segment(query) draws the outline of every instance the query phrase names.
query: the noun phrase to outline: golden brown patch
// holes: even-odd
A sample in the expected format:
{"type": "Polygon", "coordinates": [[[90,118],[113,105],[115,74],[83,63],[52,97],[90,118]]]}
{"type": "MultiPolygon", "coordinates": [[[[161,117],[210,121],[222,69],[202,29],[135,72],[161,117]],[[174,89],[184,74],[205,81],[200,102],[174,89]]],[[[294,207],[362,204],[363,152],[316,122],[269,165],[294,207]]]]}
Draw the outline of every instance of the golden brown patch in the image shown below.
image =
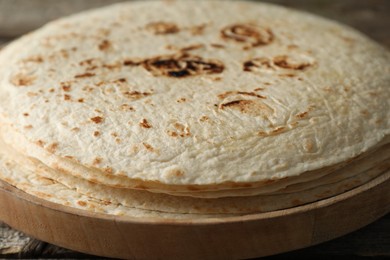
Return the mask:
{"type": "Polygon", "coordinates": [[[67,94],[64,95],[64,100],[67,101],[71,100],[71,96],[67,94]]]}
{"type": "Polygon", "coordinates": [[[77,201],[77,204],[83,207],[86,207],[87,205],[87,203],[83,201],[77,201]]]}
{"type": "Polygon", "coordinates": [[[98,131],[94,131],[93,136],[96,137],[100,136],[100,132],[98,131]]]}
{"type": "Polygon", "coordinates": [[[219,44],[213,43],[209,45],[212,46],[210,47],[221,49],[226,48],[223,44],[219,44]]]}
{"type": "Polygon", "coordinates": [[[70,130],[76,132],[80,131],[80,129],[81,128],[75,127],[70,130]]]}
{"type": "Polygon", "coordinates": [[[255,116],[260,115],[264,117],[268,117],[269,116],[274,112],[272,108],[265,104],[256,100],[236,100],[221,104],[219,106],[220,109],[224,109],[228,108],[240,111],[242,113],[243,113],[255,116]]]}
{"type": "Polygon", "coordinates": [[[137,100],[142,98],[143,97],[149,96],[153,93],[147,92],[131,91],[125,91],[127,92],[123,92],[123,95],[128,98],[130,99],[137,100]]]}
{"type": "Polygon", "coordinates": [[[24,126],[24,129],[32,129],[34,127],[31,125],[28,125],[24,126]]]}
{"type": "Polygon", "coordinates": [[[98,45],[98,49],[101,51],[106,51],[111,48],[112,45],[111,42],[105,39],[106,40],[104,40],[98,45]]]}
{"type": "Polygon", "coordinates": [[[146,29],[152,31],[154,34],[159,35],[172,34],[177,33],[181,30],[179,28],[176,24],[169,22],[153,22],[146,25],[146,29]]]}
{"type": "Polygon", "coordinates": [[[297,117],[295,118],[303,119],[307,117],[308,115],[308,111],[306,111],[301,113],[300,113],[294,116],[297,117]]]}
{"type": "Polygon", "coordinates": [[[41,140],[37,140],[36,143],[38,145],[42,147],[44,147],[45,143],[45,142],[41,140]]]}
{"type": "Polygon", "coordinates": [[[23,62],[29,62],[42,63],[44,61],[42,57],[43,56],[36,55],[38,56],[31,56],[23,60],[23,62]]]}
{"type": "Polygon", "coordinates": [[[169,171],[169,175],[171,176],[178,177],[182,177],[184,176],[184,172],[183,171],[178,169],[174,169],[174,170],[169,171]]]}
{"type": "Polygon", "coordinates": [[[270,134],[272,135],[276,135],[281,133],[285,131],[286,128],[284,127],[278,127],[274,129],[273,129],[270,134]]]}
{"type": "Polygon", "coordinates": [[[181,98],[179,99],[175,102],[182,103],[186,102],[186,98],[181,98]]]}
{"type": "Polygon", "coordinates": [[[204,122],[210,119],[209,118],[209,117],[205,115],[203,115],[199,120],[201,121],[199,122],[204,122]]]}
{"type": "Polygon", "coordinates": [[[120,68],[122,67],[122,63],[118,62],[117,63],[109,64],[103,64],[102,67],[107,69],[111,70],[115,69],[120,68]]]}
{"type": "Polygon", "coordinates": [[[51,144],[45,149],[51,153],[53,153],[57,150],[58,146],[58,143],[53,143],[51,144]]]}
{"type": "Polygon", "coordinates": [[[29,113],[23,113],[23,116],[28,117],[29,115],[29,113]]]}
{"type": "Polygon", "coordinates": [[[127,104],[122,104],[119,108],[123,111],[135,111],[134,107],[131,106],[127,104]]]}
{"type": "Polygon", "coordinates": [[[104,119],[102,117],[98,116],[91,118],[90,119],[90,120],[97,124],[99,124],[99,123],[103,122],[104,119]]]}
{"type": "Polygon", "coordinates": [[[108,174],[112,174],[114,172],[112,168],[110,167],[106,167],[105,169],[104,167],[104,172],[108,174]]]}
{"type": "Polygon", "coordinates": [[[221,38],[228,40],[232,40],[238,43],[243,44],[244,49],[247,49],[253,47],[263,46],[271,43],[274,39],[274,34],[270,29],[261,27],[253,24],[234,24],[225,27],[221,31],[221,38]]]}
{"type": "Polygon", "coordinates": [[[141,127],[146,128],[152,128],[152,127],[149,122],[145,119],[142,119],[140,123],[139,124],[141,127]]]}
{"type": "Polygon", "coordinates": [[[154,147],[147,143],[142,143],[143,145],[148,151],[153,152],[156,150],[153,148],[154,147]]]}
{"type": "Polygon", "coordinates": [[[91,73],[87,72],[87,73],[75,75],[74,77],[77,78],[81,78],[92,77],[96,75],[95,73],[91,73]]]}
{"type": "Polygon", "coordinates": [[[36,77],[32,75],[28,75],[20,73],[18,73],[11,77],[11,78],[10,82],[15,86],[29,86],[33,85],[36,78],[36,77]]]}
{"type": "Polygon", "coordinates": [[[95,166],[100,164],[102,162],[102,158],[98,157],[96,157],[93,161],[93,165],[95,166]]]}
{"type": "Polygon", "coordinates": [[[200,49],[205,47],[204,44],[194,44],[189,46],[181,48],[180,47],[180,51],[185,52],[191,51],[193,50],[200,49]]]}
{"type": "Polygon", "coordinates": [[[178,137],[178,136],[182,137],[186,137],[191,136],[191,133],[189,127],[177,122],[173,124],[173,128],[175,128],[175,130],[168,130],[167,132],[169,136],[174,137],[178,137]]]}

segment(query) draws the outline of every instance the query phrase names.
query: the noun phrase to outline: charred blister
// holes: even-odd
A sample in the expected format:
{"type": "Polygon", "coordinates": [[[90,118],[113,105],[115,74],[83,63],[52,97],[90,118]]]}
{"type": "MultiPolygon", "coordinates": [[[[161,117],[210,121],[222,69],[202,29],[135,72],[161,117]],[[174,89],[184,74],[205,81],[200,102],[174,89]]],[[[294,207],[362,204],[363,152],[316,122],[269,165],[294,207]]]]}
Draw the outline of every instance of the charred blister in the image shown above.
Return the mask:
{"type": "Polygon", "coordinates": [[[251,24],[233,24],[235,25],[230,25],[226,27],[221,30],[221,36],[223,39],[232,40],[241,44],[243,44],[245,50],[248,48],[262,46],[270,44],[274,39],[274,34],[270,29],[251,24]]]}
{"type": "Polygon", "coordinates": [[[190,76],[202,75],[207,74],[218,74],[223,72],[224,68],[223,63],[217,60],[210,60],[202,58],[201,57],[187,54],[180,54],[178,55],[159,56],[154,58],[144,60],[141,64],[147,70],[155,76],[164,76],[180,78],[190,76]]]}

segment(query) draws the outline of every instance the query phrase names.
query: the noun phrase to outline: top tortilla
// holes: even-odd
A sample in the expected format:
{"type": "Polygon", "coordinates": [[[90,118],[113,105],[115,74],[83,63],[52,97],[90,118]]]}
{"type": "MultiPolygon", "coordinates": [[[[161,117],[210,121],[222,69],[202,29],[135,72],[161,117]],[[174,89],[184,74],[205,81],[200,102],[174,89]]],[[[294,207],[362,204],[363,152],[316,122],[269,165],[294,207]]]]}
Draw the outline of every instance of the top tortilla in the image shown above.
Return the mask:
{"type": "Polygon", "coordinates": [[[238,188],[250,188],[293,177],[346,161],[367,151],[385,141],[390,132],[390,99],[389,95],[390,71],[390,55],[388,51],[351,29],[315,16],[272,5],[243,2],[200,1],[192,4],[188,1],[124,3],[88,12],[53,22],[7,46],[0,54],[0,112],[4,139],[15,148],[55,169],[59,169],[101,183],[115,183],[130,188],[164,191],[219,190],[238,188]]]}

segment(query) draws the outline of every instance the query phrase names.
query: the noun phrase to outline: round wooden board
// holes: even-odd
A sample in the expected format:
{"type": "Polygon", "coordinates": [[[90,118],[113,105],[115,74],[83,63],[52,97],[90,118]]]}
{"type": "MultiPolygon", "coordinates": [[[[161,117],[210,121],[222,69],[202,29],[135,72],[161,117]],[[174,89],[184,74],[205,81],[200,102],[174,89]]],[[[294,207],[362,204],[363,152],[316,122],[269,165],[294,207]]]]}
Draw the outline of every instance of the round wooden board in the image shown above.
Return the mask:
{"type": "Polygon", "coordinates": [[[235,217],[213,219],[173,220],[149,219],[139,219],[91,213],[48,202],[27,194],[3,182],[0,182],[0,219],[11,226],[41,240],[67,248],[95,255],[130,259],[134,258],[211,259],[238,259],[265,256],[284,252],[317,244],[340,236],[360,228],[376,220],[390,211],[390,170],[370,182],[352,190],[334,197],[294,208],[266,213],[235,217]]]}

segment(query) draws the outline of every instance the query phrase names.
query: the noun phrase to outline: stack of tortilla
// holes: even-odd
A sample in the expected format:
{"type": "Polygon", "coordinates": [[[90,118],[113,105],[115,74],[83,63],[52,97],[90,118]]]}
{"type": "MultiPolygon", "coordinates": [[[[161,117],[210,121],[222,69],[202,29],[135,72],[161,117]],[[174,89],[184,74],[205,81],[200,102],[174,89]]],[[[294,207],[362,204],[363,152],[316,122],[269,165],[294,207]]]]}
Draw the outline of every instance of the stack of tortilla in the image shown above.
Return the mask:
{"type": "Polygon", "coordinates": [[[58,20],[13,42],[0,52],[0,179],[34,196],[64,205],[96,212],[137,217],[178,218],[204,218],[242,215],[286,209],[334,196],[366,183],[390,169],[390,55],[388,51],[350,28],[311,15],[272,5],[237,1],[144,1],[119,4],[58,20]]]}

